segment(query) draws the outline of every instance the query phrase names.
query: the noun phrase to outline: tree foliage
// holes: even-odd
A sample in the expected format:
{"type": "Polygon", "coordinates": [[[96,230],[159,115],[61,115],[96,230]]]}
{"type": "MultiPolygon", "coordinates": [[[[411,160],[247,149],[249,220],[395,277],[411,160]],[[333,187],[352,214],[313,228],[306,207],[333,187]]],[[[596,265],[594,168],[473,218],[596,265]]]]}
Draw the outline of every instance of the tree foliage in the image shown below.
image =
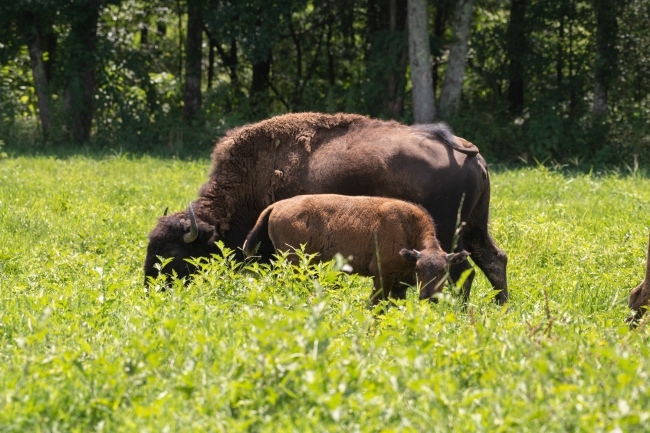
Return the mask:
{"type": "MultiPolygon", "coordinates": [[[[329,0],[322,2],[295,0],[272,2],[265,0],[83,0],[68,2],[56,0],[0,0],[0,137],[9,148],[24,149],[75,142],[143,151],[164,150],[176,153],[208,148],[227,127],[290,111],[355,112],[409,123],[414,121],[405,0],[329,0]]],[[[475,142],[486,155],[506,161],[532,158],[600,162],[628,162],[638,153],[643,163],[650,155],[650,137],[645,126],[650,119],[649,4],[643,0],[477,0],[474,7],[461,95],[456,115],[446,119],[458,133],[475,142]]],[[[434,97],[439,98],[454,37],[451,27],[458,0],[428,0],[428,16],[434,97]]]]}

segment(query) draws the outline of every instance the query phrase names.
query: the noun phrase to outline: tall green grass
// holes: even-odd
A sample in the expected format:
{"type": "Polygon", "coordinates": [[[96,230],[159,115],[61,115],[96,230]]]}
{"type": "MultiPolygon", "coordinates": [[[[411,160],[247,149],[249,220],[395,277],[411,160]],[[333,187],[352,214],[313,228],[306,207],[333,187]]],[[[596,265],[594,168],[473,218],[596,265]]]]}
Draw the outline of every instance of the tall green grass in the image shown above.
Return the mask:
{"type": "Polygon", "coordinates": [[[169,291],[144,293],[141,267],[148,234],[167,205],[172,211],[186,207],[205,178],[210,163],[117,156],[102,158],[0,158],[0,431],[578,431],[645,431],[650,415],[650,351],[648,327],[631,333],[624,324],[628,291],[643,279],[650,214],[650,181],[640,172],[629,175],[560,172],[538,167],[493,172],[491,231],[500,246],[508,252],[511,301],[502,309],[493,304],[488,283],[479,271],[467,312],[449,295],[438,305],[420,304],[413,289],[407,301],[377,316],[367,307],[372,285],[369,279],[339,274],[334,263],[293,268],[280,256],[273,266],[237,263],[226,253],[205,266],[205,272],[186,287],[177,284],[169,291]]]}

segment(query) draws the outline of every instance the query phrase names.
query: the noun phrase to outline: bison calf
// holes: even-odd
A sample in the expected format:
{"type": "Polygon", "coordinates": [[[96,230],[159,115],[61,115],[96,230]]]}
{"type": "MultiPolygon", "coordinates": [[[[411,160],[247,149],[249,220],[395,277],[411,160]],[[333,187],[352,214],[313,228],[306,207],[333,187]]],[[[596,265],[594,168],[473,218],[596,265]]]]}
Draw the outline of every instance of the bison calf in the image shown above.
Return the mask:
{"type": "Polygon", "coordinates": [[[628,303],[629,308],[633,311],[632,317],[628,318],[628,322],[633,329],[644,314],[646,309],[650,307],[650,239],[649,237],[646,270],[646,275],[641,284],[631,291],[628,303]]]}
{"type": "Polygon", "coordinates": [[[395,299],[405,299],[407,285],[414,285],[416,274],[421,284],[420,299],[429,299],[436,293],[442,291],[448,265],[463,262],[470,254],[464,251],[448,255],[442,250],[437,239],[433,220],[421,206],[406,202],[387,198],[323,194],[298,196],[274,203],[263,211],[247,238],[244,249],[247,255],[254,253],[260,235],[267,231],[276,251],[288,250],[306,243],[305,251],[310,254],[318,252],[320,260],[330,260],[337,252],[347,256],[353,256],[352,264],[355,272],[364,276],[372,276],[374,280],[374,290],[370,301],[374,306],[388,294],[395,299]]]}

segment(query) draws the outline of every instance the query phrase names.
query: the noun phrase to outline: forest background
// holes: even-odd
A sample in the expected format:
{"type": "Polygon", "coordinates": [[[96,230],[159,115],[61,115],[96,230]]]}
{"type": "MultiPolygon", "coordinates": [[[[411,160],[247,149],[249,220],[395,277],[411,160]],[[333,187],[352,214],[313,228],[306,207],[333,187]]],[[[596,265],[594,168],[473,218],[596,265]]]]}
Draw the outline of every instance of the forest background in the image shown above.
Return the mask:
{"type": "Polygon", "coordinates": [[[430,75],[430,88],[413,92],[414,39],[410,38],[407,0],[242,0],[0,0],[0,147],[12,154],[99,150],[181,156],[206,156],[217,138],[229,128],[282,113],[303,111],[352,112],[413,124],[419,96],[434,103],[430,116],[447,121],[458,134],[477,144],[491,162],[515,163],[550,160],[565,163],[628,166],[650,163],[650,4],[647,0],[419,0],[428,53],[423,64],[430,75]]]}

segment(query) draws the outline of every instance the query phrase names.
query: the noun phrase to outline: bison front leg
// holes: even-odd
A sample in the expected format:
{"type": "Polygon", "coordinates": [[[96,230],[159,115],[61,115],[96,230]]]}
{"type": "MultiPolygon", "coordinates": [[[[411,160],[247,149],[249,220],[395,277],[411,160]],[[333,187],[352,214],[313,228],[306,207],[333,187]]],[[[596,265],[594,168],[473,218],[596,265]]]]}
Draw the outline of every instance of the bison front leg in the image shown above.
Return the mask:
{"type": "Polygon", "coordinates": [[[394,279],[388,276],[383,276],[383,278],[380,278],[378,272],[373,278],[373,282],[374,288],[370,300],[370,302],[373,307],[377,305],[382,301],[387,300],[389,294],[394,281],[394,279]]]}
{"type": "Polygon", "coordinates": [[[470,296],[471,288],[475,275],[475,271],[467,260],[466,260],[458,264],[451,265],[450,270],[450,278],[455,286],[464,273],[468,270],[471,270],[467,277],[463,283],[462,289],[462,294],[463,306],[467,306],[468,301],[470,296]]]}
{"type": "Polygon", "coordinates": [[[403,284],[399,283],[394,283],[393,286],[390,291],[390,296],[392,299],[399,300],[405,300],[406,298],[407,286],[403,284]]]}

